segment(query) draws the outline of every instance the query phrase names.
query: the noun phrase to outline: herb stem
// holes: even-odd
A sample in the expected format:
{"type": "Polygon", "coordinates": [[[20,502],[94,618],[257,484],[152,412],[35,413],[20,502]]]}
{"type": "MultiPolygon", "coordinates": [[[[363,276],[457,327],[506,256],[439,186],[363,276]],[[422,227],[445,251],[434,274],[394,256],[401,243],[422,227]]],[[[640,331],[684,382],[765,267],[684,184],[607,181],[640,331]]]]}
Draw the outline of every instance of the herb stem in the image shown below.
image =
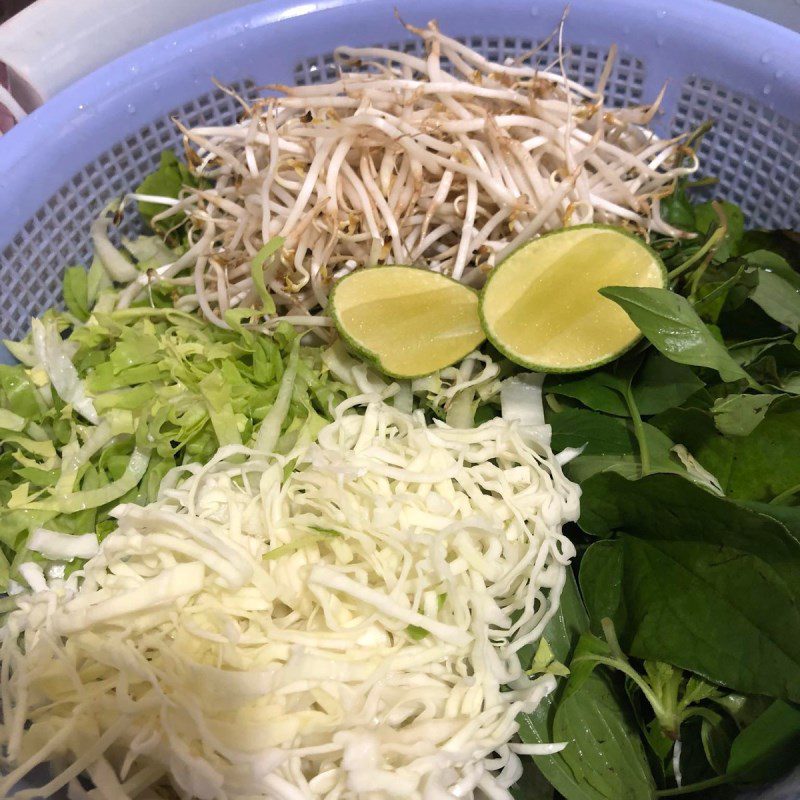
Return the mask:
{"type": "Polygon", "coordinates": [[[620,671],[632,680],[642,692],[656,715],[660,719],[667,716],[662,704],[649,685],[635,669],[625,661],[619,658],[594,655],[588,655],[584,656],[578,656],[573,659],[573,663],[580,663],[586,661],[592,661],[620,671]]]}
{"type": "MultiPolygon", "coordinates": [[[[701,279],[713,257],[717,248],[715,245],[714,249],[709,251],[697,270],[693,273],[689,298],[690,302],[694,303],[701,279]]],[[[720,240],[728,233],[728,220],[723,207],[718,201],[712,201],[712,207],[718,218],[718,228],[710,238],[713,239],[715,235],[719,234],[720,240]]]]}
{"type": "Polygon", "coordinates": [[[700,265],[692,277],[689,299],[693,303],[698,289],[700,280],[708,267],[719,245],[728,232],[728,221],[723,207],[719,202],[715,201],[711,204],[718,218],[717,228],[711,234],[702,247],[682,264],[668,273],[668,279],[672,280],[680,276],[701,259],[700,265]]]}
{"type": "Polygon", "coordinates": [[[672,270],[668,274],[668,278],[670,282],[684,273],[695,264],[706,256],[706,254],[715,249],[720,240],[724,237],[726,230],[719,227],[696,252],[680,265],[672,270]]]}
{"type": "Polygon", "coordinates": [[[722,775],[702,781],[683,786],[668,789],[658,790],[654,793],[656,797],[671,797],[689,794],[729,783],[730,778],[726,775],[722,775]]]}
{"type": "Polygon", "coordinates": [[[769,504],[779,505],[791,497],[800,492],[800,483],[785,490],[777,495],[771,500],[770,499],[769,504]]]}
{"type": "Polygon", "coordinates": [[[639,450],[641,463],[641,476],[643,477],[651,473],[651,468],[650,455],[642,419],[637,406],[634,400],[630,386],[628,385],[623,394],[628,410],[630,414],[639,450]]]}
{"type": "Polygon", "coordinates": [[[719,184],[719,179],[714,177],[709,176],[694,181],[690,181],[685,184],[687,189],[692,189],[699,188],[707,186],[713,186],[719,184]]]}
{"type": "Polygon", "coordinates": [[[601,624],[604,636],[614,656],[622,661],[627,661],[619,644],[614,626],[612,621],[609,617],[605,617],[601,620],[601,624]]]}

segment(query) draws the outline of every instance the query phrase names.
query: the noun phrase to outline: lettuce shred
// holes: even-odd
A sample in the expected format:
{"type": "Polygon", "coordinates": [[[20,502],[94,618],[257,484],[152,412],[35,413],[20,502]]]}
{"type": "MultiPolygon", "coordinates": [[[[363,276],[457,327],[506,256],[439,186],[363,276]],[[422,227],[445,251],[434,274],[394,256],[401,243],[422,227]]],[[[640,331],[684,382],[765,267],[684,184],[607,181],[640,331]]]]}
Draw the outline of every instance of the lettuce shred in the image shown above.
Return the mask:
{"type": "Polygon", "coordinates": [[[227,331],[193,316],[165,307],[142,306],[114,311],[106,289],[89,309],[85,283],[72,268],[66,275],[67,312],[50,311],[35,321],[27,338],[9,347],[24,363],[0,366],[0,590],[7,590],[21,563],[41,558],[25,546],[30,534],[40,528],[66,534],[96,533],[101,538],[115,527],[109,512],[120,503],[145,504],[155,499],[163,477],[176,466],[206,462],[223,446],[255,445],[263,421],[267,420],[270,441],[276,451],[286,452],[300,442],[312,440],[330,417],[330,409],[350,394],[346,385],[332,378],[322,361],[322,348],[301,346],[296,332],[289,326],[279,326],[270,337],[238,325],[227,331]],[[280,391],[287,368],[294,379],[280,391]]]}

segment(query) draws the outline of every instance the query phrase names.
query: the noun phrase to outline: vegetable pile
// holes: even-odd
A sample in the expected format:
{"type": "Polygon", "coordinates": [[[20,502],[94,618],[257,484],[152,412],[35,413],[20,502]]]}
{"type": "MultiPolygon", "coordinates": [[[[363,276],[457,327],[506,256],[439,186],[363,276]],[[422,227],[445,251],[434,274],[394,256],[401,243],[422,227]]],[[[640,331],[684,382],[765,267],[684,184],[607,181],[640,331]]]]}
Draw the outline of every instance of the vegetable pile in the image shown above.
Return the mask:
{"type": "Polygon", "coordinates": [[[580,553],[574,564],[580,590],[573,584],[544,637],[557,658],[570,668],[569,679],[521,727],[524,742],[568,740],[575,745],[552,757],[534,759],[536,766],[566,800],[608,800],[688,795],[705,798],[733,796],[726,785],[773,780],[798,761],[800,735],[800,531],[800,420],[798,327],[800,323],[800,250],[795,233],[743,232],[741,212],[729,203],[692,205],[681,190],[666,204],[670,217],[697,235],[693,240],[656,242],[670,269],[674,290],[609,288],[601,292],[624,308],[646,337],[646,344],[608,367],[577,377],[552,376],[545,385],[554,448],[585,448],[565,469],[582,487],[580,524],[570,534],[580,553]]]}
{"type": "Polygon", "coordinates": [[[378,49],[340,49],[341,79],[247,105],[239,125],[185,130],[188,167],[169,152],[133,196],[153,234],[115,246],[110,227],[128,201],[113,202],[91,227],[95,263],[65,272],[65,307],[33,320],[30,336],[8,346],[20,363],[0,368],[0,542],[0,723],[1,795],[28,798],[67,789],[71,800],[164,797],[357,800],[361,798],[572,800],[647,800],[675,796],[722,800],[798,766],[800,728],[800,234],[745,230],[742,212],[728,202],[692,202],[693,135],[663,142],[645,127],[658,107],[605,110],[601,99],[610,61],[594,90],[522,62],[492,64],[431,25],[421,31],[426,57],[378,49]],[[14,783],[44,762],[53,768],[49,784],[14,792],[14,783]]]}
{"type": "Polygon", "coordinates": [[[598,222],[624,225],[637,231],[682,235],[660,213],[660,199],[670,193],[676,179],[697,170],[697,161],[684,136],[664,141],[646,127],[660,108],[660,96],[649,106],[613,110],[604,106],[603,92],[613,65],[613,50],[594,89],[566,78],[562,60],[543,70],[525,56],[512,63],[493,63],[431,24],[424,29],[405,26],[425,43],[427,57],[381,48],[337,48],[339,80],[307,86],[274,86],[284,95],[243,104],[243,120],[235,125],[183,129],[191,174],[171,160],[140,188],[157,223],[168,229],[188,218],[190,248],[186,259],[165,267],[159,277],[191,288],[176,303],[182,310],[200,309],[212,321],[223,326],[226,309],[258,305],[271,320],[285,318],[320,327],[327,319],[311,312],[324,311],[333,280],[368,264],[416,264],[478,286],[495,264],[534,235],[570,225],[598,222]],[[253,274],[252,261],[275,235],[286,241],[261,278],[253,274]]]}
{"type": "Polygon", "coordinates": [[[361,395],[339,406],[335,422],[321,431],[317,442],[282,456],[228,444],[205,466],[185,467],[186,481],[171,475],[154,505],[116,507],[119,527],[77,576],[21,599],[9,618],[0,654],[5,672],[1,707],[9,759],[21,765],[0,781],[1,796],[38,763],[51,760],[67,764],[44,788],[15,796],[47,795],[66,785],[82,798],[74,765],[83,764],[103,797],[147,790],[169,773],[179,794],[207,800],[231,796],[310,797],[374,796],[398,798],[471,795],[475,790],[501,799],[522,773],[519,753],[554,753],[564,745],[511,743],[518,713],[532,711],[556,683],[547,666],[527,674],[517,655],[553,618],[574,549],[560,531],[563,522],[577,517],[579,494],[546,444],[547,428],[526,423],[542,414],[539,392],[522,422],[494,419],[470,430],[428,425],[420,411],[410,415],[389,407],[376,395],[361,395]]]}
{"type": "MultiPolygon", "coordinates": [[[[19,580],[18,565],[39,558],[26,545],[30,533],[40,528],[71,534],[97,533],[101,538],[116,526],[109,512],[120,502],[148,503],[156,498],[161,479],[176,465],[207,462],[221,446],[261,442],[282,452],[303,441],[311,441],[329,418],[332,405],[347,397],[348,388],[325,377],[321,347],[300,347],[298,333],[286,325],[269,338],[249,332],[240,326],[225,331],[167,305],[142,305],[124,310],[113,310],[118,293],[108,288],[97,297],[89,296],[85,271],[68,271],[64,289],[70,312],[49,312],[33,323],[30,335],[20,343],[7,343],[21,364],[0,366],[0,433],[4,447],[0,459],[0,590],[19,580]],[[278,402],[282,379],[290,381],[284,403],[278,402]]],[[[50,553],[49,569],[66,567],[50,553]]]]}

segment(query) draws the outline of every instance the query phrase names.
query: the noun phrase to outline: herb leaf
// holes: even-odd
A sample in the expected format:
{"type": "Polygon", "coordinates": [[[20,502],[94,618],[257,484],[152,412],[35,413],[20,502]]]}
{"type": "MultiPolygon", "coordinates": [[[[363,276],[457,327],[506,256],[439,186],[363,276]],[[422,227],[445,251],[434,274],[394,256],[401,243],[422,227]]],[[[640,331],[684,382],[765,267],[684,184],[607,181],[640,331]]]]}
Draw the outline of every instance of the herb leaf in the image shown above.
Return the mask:
{"type": "MultiPolygon", "coordinates": [[[[534,756],[535,765],[566,800],[650,800],[653,796],[653,781],[641,741],[620,701],[604,675],[581,674],[581,665],[574,665],[579,672],[577,680],[573,682],[574,672],[566,685],[544,699],[532,714],[519,716],[520,736],[525,743],[540,743],[565,740],[570,743],[566,749],[552,756],[534,756]]],[[[570,573],[564,588],[558,612],[542,633],[557,660],[568,663],[580,637],[588,631],[588,621],[574,578],[570,573]]]]}
{"type": "Polygon", "coordinates": [[[772,402],[777,399],[780,395],[766,394],[734,394],[716,400],[711,410],[714,415],[715,423],[721,433],[736,436],[747,436],[753,431],[765,417],[772,402]]]}
{"type": "MultiPolygon", "coordinates": [[[[552,429],[552,447],[557,451],[568,447],[579,448],[584,447],[583,453],[568,464],[566,470],[571,479],[580,482],[601,471],[611,470],[630,477],[639,477],[641,473],[641,463],[636,435],[630,421],[582,409],[569,409],[547,417],[552,429]]],[[[683,472],[682,467],[671,458],[672,441],[658,429],[647,423],[642,423],[642,430],[650,457],[650,472],[683,472]]]]}
{"type": "Polygon", "coordinates": [[[800,747],[800,710],[782,701],[776,701],[748,727],[737,736],[732,745],[727,768],[728,774],[736,780],[755,781],[773,780],[782,773],[796,765],[798,751],[800,747]]]}
{"type": "Polygon", "coordinates": [[[654,796],[655,786],[641,739],[629,718],[622,710],[619,700],[606,675],[596,672],[586,678],[582,685],[563,699],[556,711],[553,726],[554,739],[571,742],[561,754],[567,766],[572,772],[579,786],[597,792],[588,796],[606,798],[610,800],[651,800],[654,796]]]}
{"type": "MultiPolygon", "coordinates": [[[[562,663],[568,662],[580,636],[588,630],[588,618],[579,594],[574,576],[570,573],[562,591],[558,611],[543,631],[543,636],[548,642],[555,657],[562,663]]],[[[570,768],[563,759],[563,752],[549,756],[535,756],[533,760],[540,771],[555,788],[568,800],[602,800],[602,796],[587,787],[580,787],[570,768]]],[[[552,728],[558,699],[563,692],[563,686],[542,700],[532,714],[520,714],[517,719],[520,727],[519,734],[523,742],[540,744],[554,741],[552,728]]],[[[521,655],[523,665],[530,663],[531,655],[521,655]]]]}
{"type": "MultiPolygon", "coordinates": [[[[196,185],[186,165],[179,161],[174,152],[170,150],[166,150],[161,153],[159,165],[155,171],[146,176],[136,190],[137,194],[142,194],[172,198],[177,198],[184,184],[196,185]]],[[[153,216],[165,209],[164,205],[147,201],[139,201],[139,212],[149,224],[153,216]]]]}
{"type": "Polygon", "coordinates": [[[749,379],[747,374],[705,325],[686,299],[666,289],[622,287],[608,287],[600,290],[601,294],[619,304],[648,339],[659,351],[672,360],[682,364],[712,368],[718,371],[725,382],[749,379]]]}
{"type": "MultiPolygon", "coordinates": [[[[675,362],[651,349],[648,355],[632,382],[632,397],[641,415],[646,416],[657,414],[682,403],[702,388],[704,384],[690,367],[675,362]]],[[[629,416],[629,409],[625,400],[626,382],[609,368],[574,378],[561,378],[545,384],[545,392],[575,399],[591,409],[616,416],[629,416]]]]}
{"type": "Polygon", "coordinates": [[[611,472],[594,476],[582,485],[582,506],[579,524],[589,534],[606,538],[621,530],[642,539],[676,542],[701,542],[716,546],[727,546],[755,556],[766,562],[782,576],[800,605],[800,586],[796,579],[800,565],[800,544],[781,523],[710,492],[677,475],[653,475],[633,481],[611,472]]]}
{"type": "MultiPolygon", "coordinates": [[[[626,613],[613,615],[622,646],[633,656],[670,663],[737,690],[796,700],[800,697],[800,618],[795,601],[781,577],[761,559],[733,548],[683,541],[644,540],[625,535],[614,541],[603,551],[622,550],[616,557],[623,567],[616,577],[626,613]]],[[[581,566],[581,582],[589,602],[598,579],[588,552],[581,566]]],[[[589,606],[593,619],[601,612],[589,606]]]]}
{"type": "Polygon", "coordinates": [[[769,501],[800,483],[800,398],[786,398],[773,402],[761,423],[747,436],[725,436],[719,432],[711,415],[697,409],[672,409],[650,421],[662,430],[668,437],[685,445],[695,458],[718,479],[727,496],[735,499],[769,501]]]}
{"type": "Polygon", "coordinates": [[[624,382],[618,377],[606,369],[575,378],[564,378],[560,376],[555,382],[548,381],[544,388],[545,392],[575,399],[591,409],[616,416],[628,416],[628,408],[622,394],[624,390],[624,382]]]}
{"type": "Polygon", "coordinates": [[[605,616],[613,620],[624,651],[636,657],[667,662],[737,690],[791,699],[800,698],[800,587],[796,579],[800,565],[800,546],[780,523],[763,515],[753,514],[674,475],[656,475],[630,482],[611,472],[594,476],[583,484],[581,528],[596,535],[608,536],[615,532],[620,538],[592,546],[584,556],[579,575],[594,629],[605,616]]]}
{"type": "Polygon", "coordinates": [[[761,269],[758,273],[758,282],[750,297],[762,310],[775,320],[789,328],[796,333],[800,330],[800,289],[776,273],[761,269]]]}
{"type": "Polygon", "coordinates": [[[642,415],[651,416],[680,405],[702,388],[704,384],[690,367],[676,362],[651,349],[633,383],[633,397],[642,415]]]}

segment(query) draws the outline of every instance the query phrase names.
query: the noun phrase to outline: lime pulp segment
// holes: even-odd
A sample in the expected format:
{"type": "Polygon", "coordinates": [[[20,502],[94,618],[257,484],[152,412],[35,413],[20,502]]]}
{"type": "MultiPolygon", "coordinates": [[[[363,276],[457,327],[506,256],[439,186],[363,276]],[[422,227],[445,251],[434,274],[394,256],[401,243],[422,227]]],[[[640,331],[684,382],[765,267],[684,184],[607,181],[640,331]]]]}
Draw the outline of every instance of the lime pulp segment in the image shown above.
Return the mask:
{"type": "Polygon", "coordinates": [[[334,290],[331,300],[331,312],[341,335],[350,346],[377,364],[384,372],[397,377],[414,377],[429,374],[460,360],[479,345],[484,338],[478,313],[478,296],[476,292],[442,275],[425,270],[401,266],[385,266],[355,272],[341,280],[334,290]]]}
{"type": "Polygon", "coordinates": [[[608,286],[663,287],[666,281],[663,265],[651,249],[630,234],[609,226],[591,225],[564,229],[541,237],[521,247],[495,268],[484,288],[481,300],[481,312],[488,339],[511,359],[521,364],[546,371],[578,371],[605,363],[625,351],[640,337],[639,331],[624,311],[616,304],[599,294],[600,289],[608,286]]]}

